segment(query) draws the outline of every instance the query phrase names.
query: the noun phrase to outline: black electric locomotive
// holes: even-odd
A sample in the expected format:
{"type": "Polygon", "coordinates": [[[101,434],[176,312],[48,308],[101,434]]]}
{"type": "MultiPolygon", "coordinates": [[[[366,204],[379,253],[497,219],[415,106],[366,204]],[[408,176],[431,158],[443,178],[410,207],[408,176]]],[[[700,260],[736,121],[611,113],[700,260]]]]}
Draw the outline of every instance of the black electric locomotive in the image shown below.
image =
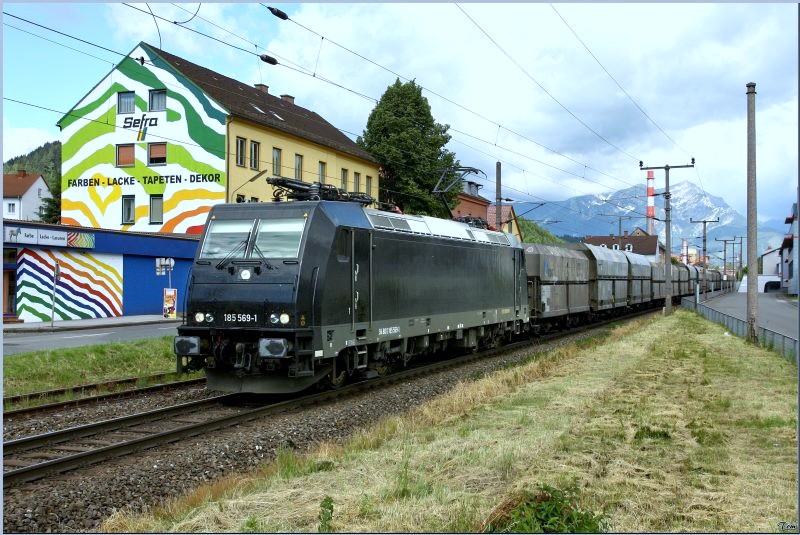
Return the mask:
{"type": "Polygon", "coordinates": [[[341,385],[349,376],[375,376],[407,363],[411,357],[453,347],[469,350],[491,345],[524,329],[529,319],[523,249],[513,236],[436,218],[398,214],[370,209],[353,202],[315,200],[309,201],[217,205],[211,210],[190,275],[184,325],[179,326],[175,344],[179,370],[206,369],[208,389],[235,392],[272,393],[296,392],[317,384],[341,385]]]}

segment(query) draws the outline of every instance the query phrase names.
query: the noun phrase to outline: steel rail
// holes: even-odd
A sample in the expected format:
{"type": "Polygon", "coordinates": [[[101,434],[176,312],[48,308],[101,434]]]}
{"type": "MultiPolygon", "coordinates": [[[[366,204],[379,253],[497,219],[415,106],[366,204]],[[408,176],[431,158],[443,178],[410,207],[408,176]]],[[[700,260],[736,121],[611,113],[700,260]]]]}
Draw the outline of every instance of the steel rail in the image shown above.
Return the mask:
{"type": "Polygon", "coordinates": [[[34,414],[39,412],[48,411],[61,408],[81,406],[108,400],[124,398],[157,391],[183,387],[200,385],[206,383],[205,377],[194,379],[165,383],[138,388],[129,389],[97,395],[93,395],[65,401],[54,402],[50,403],[17,409],[9,410],[3,412],[3,417],[7,419],[9,418],[34,414]]]}
{"type": "Polygon", "coordinates": [[[133,377],[97,383],[30,393],[19,394],[3,398],[3,405],[12,404],[44,398],[53,397],[70,394],[79,394],[86,391],[99,391],[109,389],[120,386],[134,385],[141,381],[147,381],[147,382],[168,380],[178,375],[176,372],[165,372],[139,377],[133,377]]]}

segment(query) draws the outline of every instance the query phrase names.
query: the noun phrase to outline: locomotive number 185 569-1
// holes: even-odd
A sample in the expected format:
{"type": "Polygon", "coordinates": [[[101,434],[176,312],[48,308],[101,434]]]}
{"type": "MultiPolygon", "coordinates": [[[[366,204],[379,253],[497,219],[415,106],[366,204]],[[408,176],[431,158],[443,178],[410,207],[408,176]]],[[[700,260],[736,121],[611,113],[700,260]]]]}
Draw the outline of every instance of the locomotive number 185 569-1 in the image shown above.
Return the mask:
{"type": "Polygon", "coordinates": [[[228,313],[224,313],[223,316],[223,320],[226,322],[246,323],[257,322],[257,314],[244,314],[228,313]]]}

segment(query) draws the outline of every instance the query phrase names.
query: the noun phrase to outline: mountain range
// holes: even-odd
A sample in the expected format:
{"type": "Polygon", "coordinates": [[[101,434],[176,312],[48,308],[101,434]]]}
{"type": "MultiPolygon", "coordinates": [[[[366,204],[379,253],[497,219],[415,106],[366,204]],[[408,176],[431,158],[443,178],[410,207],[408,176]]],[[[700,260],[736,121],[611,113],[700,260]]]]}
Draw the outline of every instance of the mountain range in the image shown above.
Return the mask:
{"type": "MultiPolygon", "coordinates": [[[[608,194],[586,195],[573,197],[562,201],[549,202],[537,208],[537,203],[514,203],[514,209],[518,216],[545,224],[549,221],[561,221],[571,232],[562,239],[581,238],[588,235],[619,235],[620,223],[622,232],[632,232],[637,227],[647,231],[646,208],[646,189],[642,186],[634,186],[608,194]]],[[[722,198],[707,194],[695,184],[685,181],[671,185],[671,228],[672,250],[675,255],[680,253],[683,238],[687,238],[690,246],[702,250],[703,224],[698,222],[704,220],[720,220],[707,223],[707,250],[712,262],[721,264],[723,259],[723,241],[715,241],[747,235],[747,219],[728,205],[722,198]]],[[[787,231],[758,225],[758,253],[762,254],[768,249],[779,247],[787,231]]],[[[655,200],[656,219],[654,229],[662,243],[666,243],[666,232],[663,189],[657,189],[655,200]]],[[[732,253],[732,247],[728,241],[728,260],[732,253]]],[[[744,257],[746,265],[746,241],[745,237],[744,257]]],[[[792,206],[787,206],[788,213],[792,206]]]]}

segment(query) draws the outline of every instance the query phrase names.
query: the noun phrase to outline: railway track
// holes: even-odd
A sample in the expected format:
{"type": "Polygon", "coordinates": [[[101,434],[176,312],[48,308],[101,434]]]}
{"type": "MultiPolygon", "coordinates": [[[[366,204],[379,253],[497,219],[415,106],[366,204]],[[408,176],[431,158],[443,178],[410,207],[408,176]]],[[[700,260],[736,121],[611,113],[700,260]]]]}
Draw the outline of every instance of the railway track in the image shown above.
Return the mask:
{"type": "MultiPolygon", "coordinates": [[[[247,422],[271,415],[360,393],[372,389],[378,389],[402,381],[456,367],[505,352],[530,347],[531,342],[526,340],[507,344],[501,347],[419,366],[374,379],[353,383],[334,390],[325,391],[255,407],[232,404],[244,399],[238,394],[229,394],[45,434],[4,442],[4,463],[3,488],[22,484],[109,460],[125,455],[247,422]]],[[[541,342],[603,326],[621,320],[614,318],[602,323],[540,337],[536,341],[541,342]]],[[[653,311],[645,311],[634,316],[640,316],[653,311]]]]}
{"type": "Polygon", "coordinates": [[[82,406],[104,401],[126,398],[148,393],[184,387],[203,385],[206,381],[205,377],[178,381],[169,380],[177,376],[174,372],[138,378],[134,378],[95,384],[7,397],[3,399],[4,407],[11,407],[15,405],[43,399],[54,398],[61,396],[80,396],[71,399],[6,410],[2,411],[5,419],[23,416],[28,416],[45,411],[82,406]],[[103,392],[119,386],[131,386],[141,382],[151,382],[165,379],[167,382],[136,388],[127,388],[116,391],[82,396],[86,392],[103,392]]]}

